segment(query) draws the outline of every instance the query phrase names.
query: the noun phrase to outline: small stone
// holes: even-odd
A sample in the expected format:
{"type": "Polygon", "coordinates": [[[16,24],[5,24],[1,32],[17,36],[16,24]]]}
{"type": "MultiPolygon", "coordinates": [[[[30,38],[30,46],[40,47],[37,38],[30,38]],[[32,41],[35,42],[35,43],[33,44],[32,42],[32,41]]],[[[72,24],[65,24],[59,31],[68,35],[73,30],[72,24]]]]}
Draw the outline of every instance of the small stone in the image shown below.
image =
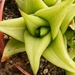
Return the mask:
{"type": "Polygon", "coordinates": [[[8,39],[9,38],[8,35],[4,35],[4,39],[8,39]]]}
{"type": "Polygon", "coordinates": [[[46,74],[48,73],[48,69],[44,69],[43,73],[46,74]]]}
{"type": "Polygon", "coordinates": [[[5,11],[7,11],[7,9],[9,8],[5,7],[5,11]]]}

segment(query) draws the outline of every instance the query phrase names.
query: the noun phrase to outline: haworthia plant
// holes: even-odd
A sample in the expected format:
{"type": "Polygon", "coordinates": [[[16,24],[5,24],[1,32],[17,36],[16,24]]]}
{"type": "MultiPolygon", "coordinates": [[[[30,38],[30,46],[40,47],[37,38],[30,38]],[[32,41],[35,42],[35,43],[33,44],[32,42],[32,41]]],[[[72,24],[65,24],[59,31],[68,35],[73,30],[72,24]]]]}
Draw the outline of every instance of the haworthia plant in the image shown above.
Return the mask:
{"type": "Polygon", "coordinates": [[[64,69],[66,73],[66,74],[71,73],[71,74],[75,74],[75,63],[73,59],[74,56],[75,58],[75,50],[74,52],[75,47],[74,47],[75,45],[73,37],[75,33],[74,29],[72,25],[70,25],[72,21],[73,19],[74,21],[75,11],[75,7],[74,0],[15,0],[17,4],[19,9],[22,16],[23,17],[11,19],[9,20],[5,20],[1,22],[0,23],[0,31],[1,31],[7,34],[12,37],[7,44],[4,50],[2,58],[2,61],[4,61],[11,57],[13,55],[20,52],[26,51],[27,54],[30,62],[31,67],[33,71],[33,74],[36,75],[38,71],[39,67],[40,61],[41,56],[45,57],[46,59],[55,65],[64,69]],[[72,52],[68,52],[68,46],[72,47],[73,49],[73,51],[72,52]]]}
{"type": "Polygon", "coordinates": [[[46,21],[45,20],[33,15],[28,15],[24,13],[24,12],[20,10],[21,13],[25,20],[27,28],[32,35],[35,36],[37,35],[36,32],[39,28],[43,26],[44,28],[44,26],[47,27],[45,26],[49,27],[49,23],[46,21]]]}

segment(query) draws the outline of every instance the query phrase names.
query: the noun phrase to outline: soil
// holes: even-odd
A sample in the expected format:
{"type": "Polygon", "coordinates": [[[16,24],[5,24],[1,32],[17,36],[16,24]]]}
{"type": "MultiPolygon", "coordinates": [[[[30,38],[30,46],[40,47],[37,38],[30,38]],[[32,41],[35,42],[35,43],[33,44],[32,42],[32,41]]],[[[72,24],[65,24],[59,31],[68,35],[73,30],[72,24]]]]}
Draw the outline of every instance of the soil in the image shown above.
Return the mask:
{"type": "MultiPolygon", "coordinates": [[[[29,61],[26,53],[24,51],[23,53],[19,53],[13,56],[8,60],[4,62],[0,62],[0,75],[25,75],[21,72],[19,72],[21,71],[17,69],[15,65],[18,65],[27,72],[31,75],[33,75],[33,74],[29,61]]],[[[65,75],[65,71],[62,69],[52,64],[45,59],[46,58],[41,57],[40,61],[40,65],[39,70],[37,74],[38,75],[65,75]]],[[[4,20],[12,18],[20,17],[21,16],[19,12],[16,4],[14,0],[6,0],[4,8],[3,16],[3,20],[4,20]]],[[[6,35],[4,36],[6,43],[10,37],[6,35]]],[[[0,58],[1,60],[1,56],[0,54],[0,58]]]]}

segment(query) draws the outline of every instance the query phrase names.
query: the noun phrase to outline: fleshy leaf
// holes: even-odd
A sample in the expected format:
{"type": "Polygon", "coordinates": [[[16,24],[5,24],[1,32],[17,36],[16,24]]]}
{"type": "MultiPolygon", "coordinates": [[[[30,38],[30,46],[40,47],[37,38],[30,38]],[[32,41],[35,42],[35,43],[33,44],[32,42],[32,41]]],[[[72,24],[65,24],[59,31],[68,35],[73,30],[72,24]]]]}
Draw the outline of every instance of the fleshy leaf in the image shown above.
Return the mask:
{"type": "Polygon", "coordinates": [[[16,1],[19,8],[23,11],[28,14],[32,14],[38,10],[44,8],[48,7],[47,6],[42,0],[14,0],[16,1]]]}
{"type": "MultiPolygon", "coordinates": [[[[75,63],[75,46],[74,46],[72,51],[70,52],[68,52],[70,56],[73,60],[75,63]]],[[[73,72],[72,72],[65,70],[66,75],[75,75],[75,73],[73,72]]]]}
{"type": "Polygon", "coordinates": [[[25,51],[25,47],[24,43],[17,40],[13,38],[11,38],[6,45],[3,53],[1,61],[3,62],[4,61],[10,58],[11,56],[21,52],[24,52],[25,51]]]}
{"type": "Polygon", "coordinates": [[[67,29],[70,24],[69,24],[74,17],[75,15],[75,4],[72,4],[68,12],[61,25],[61,30],[63,34],[65,33],[67,29]]]}
{"type": "MultiPolygon", "coordinates": [[[[75,75],[75,73],[73,72],[72,72],[65,70],[66,75],[75,75]]],[[[75,63],[75,56],[72,58],[75,63]]],[[[74,51],[73,55],[75,53],[74,51]]]]}
{"type": "Polygon", "coordinates": [[[69,46],[73,48],[75,45],[74,38],[72,37],[71,39],[67,40],[68,47],[69,46]]]}
{"type": "Polygon", "coordinates": [[[12,37],[20,41],[24,42],[24,32],[26,29],[26,27],[24,19],[21,17],[22,18],[18,18],[7,20],[1,21],[0,24],[0,31],[7,34],[12,37]]]}
{"type": "Polygon", "coordinates": [[[40,27],[40,37],[41,37],[45,36],[49,31],[50,33],[50,28],[48,27],[40,27]]]}
{"type": "Polygon", "coordinates": [[[67,40],[70,40],[74,35],[74,31],[70,29],[67,29],[67,31],[65,33],[67,40]]]}
{"type": "Polygon", "coordinates": [[[46,36],[45,36],[41,38],[37,38],[32,36],[28,31],[25,31],[25,36],[24,34],[25,42],[25,46],[26,52],[28,56],[32,69],[35,75],[36,75],[37,72],[39,68],[40,58],[45,49],[47,48],[51,40],[51,36],[49,32],[46,36]]]}
{"type": "Polygon", "coordinates": [[[54,39],[56,40],[53,40],[48,48],[44,51],[43,56],[48,60],[59,67],[60,67],[71,72],[75,72],[75,65],[74,61],[69,57],[71,56],[69,56],[64,43],[63,37],[61,32],[60,30],[56,38],[54,39]]]}
{"type": "Polygon", "coordinates": [[[32,35],[35,36],[36,36],[36,30],[41,27],[43,26],[47,26],[48,28],[49,24],[49,23],[43,19],[39,17],[32,15],[28,15],[22,11],[20,10],[21,13],[25,20],[27,28],[32,35]]]}
{"type": "Polygon", "coordinates": [[[68,11],[68,10],[73,2],[75,0],[70,0],[66,1],[62,1],[62,2],[51,7],[38,10],[35,14],[37,16],[39,16],[47,20],[50,24],[51,28],[52,38],[55,39],[56,35],[57,37],[58,32],[63,20],[65,17],[68,11]]]}

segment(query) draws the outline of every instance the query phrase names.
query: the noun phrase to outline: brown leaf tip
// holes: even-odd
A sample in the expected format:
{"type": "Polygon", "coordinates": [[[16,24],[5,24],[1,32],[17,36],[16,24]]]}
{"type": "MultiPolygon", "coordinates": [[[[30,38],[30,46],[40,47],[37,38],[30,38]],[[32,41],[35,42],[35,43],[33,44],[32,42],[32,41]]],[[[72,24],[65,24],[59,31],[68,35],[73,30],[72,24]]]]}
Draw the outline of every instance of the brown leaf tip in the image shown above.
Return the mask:
{"type": "Polygon", "coordinates": [[[9,58],[5,56],[1,58],[1,62],[3,62],[7,60],[8,58],[9,60],[9,58]]]}

